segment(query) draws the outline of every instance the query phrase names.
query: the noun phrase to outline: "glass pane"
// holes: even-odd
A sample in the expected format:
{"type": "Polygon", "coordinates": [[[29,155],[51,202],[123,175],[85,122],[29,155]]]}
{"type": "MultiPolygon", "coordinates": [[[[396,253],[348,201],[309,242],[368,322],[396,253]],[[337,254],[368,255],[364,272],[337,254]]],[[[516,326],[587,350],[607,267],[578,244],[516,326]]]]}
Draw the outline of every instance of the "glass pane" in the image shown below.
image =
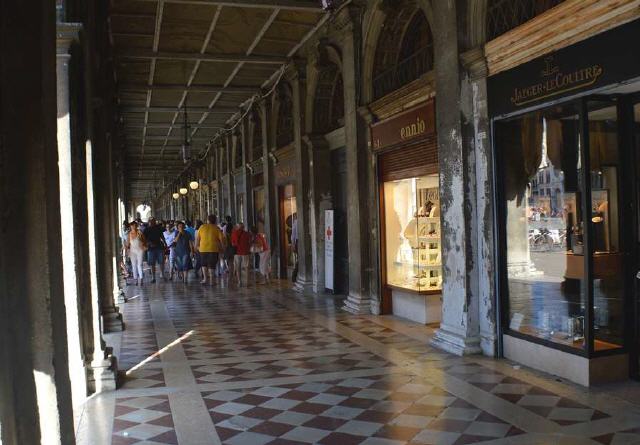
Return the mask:
{"type": "Polygon", "coordinates": [[[620,217],[619,194],[621,167],[618,139],[617,106],[608,104],[604,107],[591,102],[589,114],[589,136],[591,192],[591,210],[590,221],[593,232],[593,273],[594,311],[594,351],[623,347],[624,310],[624,275],[623,258],[620,245],[620,217]]]}
{"type": "Polygon", "coordinates": [[[502,172],[506,213],[506,255],[509,305],[509,329],[574,348],[584,348],[584,320],[586,300],[582,284],[585,276],[583,250],[583,220],[580,202],[582,194],[579,120],[577,111],[572,107],[565,106],[538,112],[533,112],[513,120],[496,123],[496,141],[503,165],[502,172]]]}
{"type": "Polygon", "coordinates": [[[428,175],[423,177],[384,182],[385,222],[387,276],[387,285],[415,291],[440,291],[442,286],[440,231],[440,214],[438,180],[438,175],[428,175]]]}

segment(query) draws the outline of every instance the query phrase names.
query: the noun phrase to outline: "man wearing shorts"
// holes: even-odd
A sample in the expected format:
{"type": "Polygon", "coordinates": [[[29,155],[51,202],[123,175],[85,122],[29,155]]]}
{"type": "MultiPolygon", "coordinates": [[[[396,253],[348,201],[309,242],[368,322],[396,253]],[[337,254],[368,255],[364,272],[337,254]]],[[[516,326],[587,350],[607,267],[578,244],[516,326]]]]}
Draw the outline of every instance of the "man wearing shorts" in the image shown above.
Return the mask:
{"type": "Polygon", "coordinates": [[[224,250],[224,236],[222,231],[217,225],[217,217],[214,215],[208,215],[208,223],[202,225],[197,231],[195,244],[196,250],[200,253],[203,270],[203,277],[202,284],[207,284],[207,276],[211,285],[215,284],[215,272],[219,259],[219,254],[224,250]]]}

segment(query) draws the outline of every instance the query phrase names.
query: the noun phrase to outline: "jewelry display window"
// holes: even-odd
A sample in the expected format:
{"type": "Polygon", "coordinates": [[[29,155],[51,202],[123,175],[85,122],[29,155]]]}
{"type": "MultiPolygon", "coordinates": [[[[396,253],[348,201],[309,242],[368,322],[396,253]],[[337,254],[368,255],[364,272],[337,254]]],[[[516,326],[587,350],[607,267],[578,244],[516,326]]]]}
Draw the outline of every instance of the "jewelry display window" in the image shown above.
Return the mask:
{"type": "Polygon", "coordinates": [[[441,236],[439,181],[437,174],[384,182],[384,206],[386,270],[387,286],[423,293],[440,293],[442,286],[441,236]]]}

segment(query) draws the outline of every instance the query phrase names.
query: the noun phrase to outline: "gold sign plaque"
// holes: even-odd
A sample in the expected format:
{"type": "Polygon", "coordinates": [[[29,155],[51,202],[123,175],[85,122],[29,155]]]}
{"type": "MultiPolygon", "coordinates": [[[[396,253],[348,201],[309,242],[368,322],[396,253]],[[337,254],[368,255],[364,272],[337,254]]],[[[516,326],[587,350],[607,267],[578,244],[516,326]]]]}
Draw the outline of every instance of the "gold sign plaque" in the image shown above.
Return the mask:
{"type": "Polygon", "coordinates": [[[427,135],[435,133],[435,114],[434,103],[433,99],[423,104],[403,112],[390,118],[371,125],[371,138],[372,150],[377,151],[417,139],[426,137],[427,135]]]}
{"type": "Polygon", "coordinates": [[[521,88],[514,88],[511,101],[514,105],[521,106],[532,102],[562,94],[574,90],[590,86],[596,83],[602,75],[604,71],[602,67],[597,64],[580,68],[569,72],[562,72],[558,66],[554,64],[554,57],[550,56],[545,59],[545,67],[541,72],[541,80],[537,83],[521,88]]]}

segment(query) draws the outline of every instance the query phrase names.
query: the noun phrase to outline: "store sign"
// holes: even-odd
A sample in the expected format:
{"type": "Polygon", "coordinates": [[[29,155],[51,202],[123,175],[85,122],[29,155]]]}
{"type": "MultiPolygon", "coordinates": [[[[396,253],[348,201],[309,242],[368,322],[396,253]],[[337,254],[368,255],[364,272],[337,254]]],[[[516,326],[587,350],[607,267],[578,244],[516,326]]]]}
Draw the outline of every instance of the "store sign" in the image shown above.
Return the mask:
{"type": "Polygon", "coordinates": [[[488,80],[489,112],[492,117],[508,114],[537,105],[627,81],[640,77],[640,59],[636,45],[630,43],[640,41],[640,20],[629,23],[541,57],[507,71],[492,76],[488,80]]]}
{"type": "Polygon", "coordinates": [[[604,70],[602,66],[596,64],[578,69],[567,73],[561,71],[560,66],[555,63],[555,56],[551,55],[544,59],[544,68],[540,73],[540,81],[534,84],[521,88],[515,87],[511,99],[512,103],[517,106],[521,106],[544,99],[548,99],[567,92],[584,88],[594,85],[602,75],[604,70]]]}
{"type": "Polygon", "coordinates": [[[325,241],[324,245],[325,249],[325,288],[334,291],[334,234],[335,236],[334,227],[334,210],[325,210],[325,228],[324,232],[325,236],[325,241]]]}
{"type": "Polygon", "coordinates": [[[390,118],[371,125],[372,148],[375,151],[394,146],[416,139],[423,138],[430,134],[435,133],[435,117],[434,100],[429,101],[417,107],[410,109],[390,118]]]}

